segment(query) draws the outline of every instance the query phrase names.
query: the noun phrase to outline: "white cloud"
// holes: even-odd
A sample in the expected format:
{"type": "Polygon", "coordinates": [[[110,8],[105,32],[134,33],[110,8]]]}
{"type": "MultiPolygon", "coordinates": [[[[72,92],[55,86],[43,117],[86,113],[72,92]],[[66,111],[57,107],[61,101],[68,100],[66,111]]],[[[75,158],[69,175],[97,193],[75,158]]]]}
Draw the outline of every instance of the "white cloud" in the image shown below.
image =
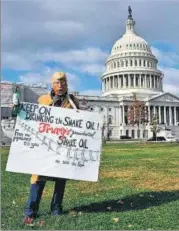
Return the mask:
{"type": "Polygon", "coordinates": [[[95,90],[91,89],[87,89],[89,90],[81,91],[80,90],[80,95],[84,95],[89,96],[87,95],[92,96],[101,96],[102,93],[100,89],[93,89],[95,90]]]}
{"type": "Polygon", "coordinates": [[[176,86],[177,85],[179,85],[179,69],[167,67],[163,67],[159,69],[164,73],[164,83],[176,86]]]}
{"type": "Polygon", "coordinates": [[[43,56],[39,53],[36,54],[36,58],[37,56],[39,60],[44,61],[53,61],[62,63],[66,65],[68,65],[92,63],[104,62],[108,55],[108,54],[104,52],[100,49],[99,48],[89,47],[89,48],[74,50],[65,51],[59,52],[55,52],[51,51],[47,52],[47,51],[43,53],[43,56]]]}
{"type": "Polygon", "coordinates": [[[176,53],[178,52],[166,52],[158,49],[154,47],[150,48],[152,49],[152,52],[156,57],[159,61],[160,65],[167,66],[171,67],[179,64],[179,54],[176,53]]]}
{"type": "Polygon", "coordinates": [[[175,95],[179,96],[179,82],[178,85],[164,84],[164,91],[167,92],[171,93],[175,95]]]}
{"type": "Polygon", "coordinates": [[[9,68],[15,70],[29,70],[33,68],[34,62],[32,61],[30,56],[27,56],[23,54],[14,53],[10,52],[2,52],[2,67],[5,68],[9,68]]]}
{"type": "Polygon", "coordinates": [[[104,72],[105,68],[105,65],[103,64],[104,65],[100,64],[102,65],[98,64],[89,64],[85,65],[82,65],[80,68],[82,72],[88,73],[92,75],[98,75],[100,78],[99,74],[100,75],[104,72]]]}
{"type": "Polygon", "coordinates": [[[154,47],[152,47],[152,51],[154,55],[155,55],[159,62],[159,70],[160,70],[164,73],[164,77],[163,81],[164,85],[163,84],[164,91],[170,92],[174,94],[179,95],[178,91],[179,87],[179,54],[176,52],[169,52],[163,51],[154,47]],[[178,65],[178,69],[177,67],[178,65]]]}
{"type": "MultiPolygon", "coordinates": [[[[43,83],[48,84],[51,88],[51,76],[57,71],[59,71],[59,69],[49,68],[45,68],[41,73],[31,72],[29,72],[23,75],[19,76],[20,81],[24,82],[26,84],[34,84],[43,83]]],[[[78,90],[79,86],[80,86],[81,82],[79,78],[79,77],[72,73],[66,72],[67,77],[68,81],[68,87],[69,91],[74,91],[78,90]]]]}
{"type": "Polygon", "coordinates": [[[114,43],[121,35],[125,29],[125,22],[128,14],[127,10],[128,4],[132,4],[133,16],[137,24],[136,25],[138,33],[144,37],[148,42],[159,41],[166,41],[175,44],[179,47],[178,34],[179,21],[177,19],[179,5],[179,1],[162,1],[153,1],[151,5],[151,0],[141,1],[133,1],[129,0],[123,1],[93,1],[89,2],[78,0],[79,1],[69,0],[68,1],[62,0],[53,1],[47,0],[41,1],[2,1],[2,45],[3,51],[12,51],[21,49],[25,50],[30,49],[34,50],[39,49],[50,48],[54,50],[68,50],[75,46],[77,50],[83,48],[87,45],[106,47],[114,43]],[[172,24],[168,22],[169,18],[173,17],[172,24]]]}
{"type": "Polygon", "coordinates": [[[46,51],[40,52],[33,52],[35,53],[27,52],[18,53],[4,52],[2,54],[2,66],[5,68],[10,68],[16,70],[29,70],[33,69],[33,70],[40,66],[43,62],[54,62],[65,65],[67,67],[78,71],[85,72],[86,72],[93,75],[98,74],[103,72],[104,68],[104,64],[108,54],[104,52],[101,49],[97,48],[92,47],[88,48],[79,50],[73,50],[61,52],[46,51]]]}

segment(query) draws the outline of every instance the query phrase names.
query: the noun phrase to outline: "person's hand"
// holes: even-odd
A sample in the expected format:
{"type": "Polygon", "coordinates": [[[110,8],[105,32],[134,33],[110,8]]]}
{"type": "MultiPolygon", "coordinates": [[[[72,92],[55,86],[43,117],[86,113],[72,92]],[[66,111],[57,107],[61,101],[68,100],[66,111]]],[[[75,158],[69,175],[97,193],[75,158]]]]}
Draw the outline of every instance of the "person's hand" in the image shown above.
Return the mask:
{"type": "Polygon", "coordinates": [[[10,108],[13,109],[14,105],[15,104],[10,104],[10,108]]]}
{"type": "Polygon", "coordinates": [[[15,117],[19,114],[20,110],[20,104],[18,105],[11,104],[10,106],[12,111],[12,116],[15,117]]]}

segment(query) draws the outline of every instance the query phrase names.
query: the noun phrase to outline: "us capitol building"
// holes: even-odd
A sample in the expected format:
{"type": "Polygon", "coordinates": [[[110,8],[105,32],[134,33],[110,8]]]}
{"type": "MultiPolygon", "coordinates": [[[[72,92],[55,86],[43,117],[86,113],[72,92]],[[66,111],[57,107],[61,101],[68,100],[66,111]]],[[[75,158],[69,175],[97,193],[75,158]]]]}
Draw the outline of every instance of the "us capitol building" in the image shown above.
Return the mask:
{"type": "MultiPolygon", "coordinates": [[[[143,38],[139,36],[135,30],[135,22],[132,17],[132,11],[129,6],[129,14],[126,23],[126,30],[122,38],[116,41],[112,48],[111,53],[105,63],[105,71],[101,77],[102,83],[102,96],[87,96],[79,95],[76,93],[81,105],[81,108],[85,107],[92,111],[99,111],[103,118],[104,134],[109,134],[111,139],[120,139],[120,135],[126,135],[136,139],[137,138],[143,139],[151,137],[152,135],[150,123],[154,115],[157,116],[161,132],[170,131],[175,135],[175,131],[179,128],[179,97],[163,91],[163,83],[164,75],[157,67],[158,62],[156,58],[152,53],[149,45],[143,38]],[[144,125],[131,125],[128,121],[128,108],[133,102],[133,98],[134,93],[138,99],[144,102],[148,113],[148,123],[144,125]]],[[[21,100],[36,103],[39,96],[47,92],[47,87],[38,85],[29,87],[19,83],[22,92],[21,96],[21,100]]],[[[1,91],[2,97],[1,110],[1,117],[6,118],[10,117],[10,112],[9,105],[2,100],[8,95],[2,93],[4,91],[1,91]]],[[[5,86],[10,86],[10,83],[5,82],[1,84],[1,89],[5,86]]]]}

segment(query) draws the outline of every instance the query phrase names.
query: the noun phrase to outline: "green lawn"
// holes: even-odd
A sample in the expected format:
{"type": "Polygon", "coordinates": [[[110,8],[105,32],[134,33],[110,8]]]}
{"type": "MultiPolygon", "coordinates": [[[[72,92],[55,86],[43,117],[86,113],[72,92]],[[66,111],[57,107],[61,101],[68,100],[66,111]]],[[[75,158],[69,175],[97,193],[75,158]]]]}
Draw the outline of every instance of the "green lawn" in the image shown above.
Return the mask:
{"type": "MultiPolygon", "coordinates": [[[[74,181],[69,180],[67,184],[64,200],[64,215],[57,217],[52,217],[48,214],[53,187],[52,181],[47,183],[40,206],[39,217],[34,226],[29,229],[41,230],[58,230],[62,229],[79,230],[85,229],[102,230],[122,230],[162,230],[179,230],[179,144],[169,144],[165,143],[159,144],[144,144],[136,143],[134,144],[105,144],[103,147],[103,152],[100,169],[100,177],[98,183],[74,181]]],[[[24,208],[25,203],[28,197],[29,189],[29,175],[5,172],[5,167],[9,150],[4,148],[1,155],[2,165],[2,186],[1,203],[2,207],[1,230],[19,230],[28,229],[28,227],[22,224],[24,208]]]]}

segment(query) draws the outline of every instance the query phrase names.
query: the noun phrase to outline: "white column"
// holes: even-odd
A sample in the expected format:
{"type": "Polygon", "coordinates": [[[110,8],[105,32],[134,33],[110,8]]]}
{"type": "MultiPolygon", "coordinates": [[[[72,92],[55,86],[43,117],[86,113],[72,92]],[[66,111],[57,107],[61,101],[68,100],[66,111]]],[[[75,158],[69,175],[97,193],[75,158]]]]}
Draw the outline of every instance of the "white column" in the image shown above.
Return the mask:
{"type": "Polygon", "coordinates": [[[131,83],[130,74],[128,74],[128,87],[130,88],[131,87],[131,83]]]}
{"type": "Polygon", "coordinates": [[[175,106],[174,109],[174,125],[178,124],[177,123],[177,119],[176,112],[177,114],[176,108],[175,106]]]}
{"type": "Polygon", "coordinates": [[[147,88],[147,78],[146,73],[144,78],[145,80],[145,88],[147,88]]]}
{"type": "Polygon", "coordinates": [[[151,118],[149,117],[151,117],[150,112],[150,106],[148,106],[148,118],[149,122],[151,122],[151,118]]]}
{"type": "Polygon", "coordinates": [[[116,107],[114,107],[114,113],[113,111],[114,121],[115,126],[116,124],[116,117],[117,119],[116,114],[116,107]]]}
{"type": "Polygon", "coordinates": [[[136,87],[136,74],[134,74],[134,87],[136,87]]]}
{"type": "Polygon", "coordinates": [[[139,76],[139,86],[141,89],[141,73],[139,76]]]}
{"type": "Polygon", "coordinates": [[[149,85],[151,89],[152,87],[152,79],[151,74],[149,78],[150,78],[150,84],[149,85]]]}
{"type": "Polygon", "coordinates": [[[161,125],[161,107],[159,105],[158,109],[159,107],[159,122],[161,125]]]}
{"type": "Polygon", "coordinates": [[[123,104],[122,108],[123,120],[123,124],[125,124],[125,108],[123,104]]]}
{"type": "Polygon", "coordinates": [[[120,77],[119,75],[117,76],[118,82],[118,90],[121,86],[120,77]]]}
{"type": "Polygon", "coordinates": [[[166,124],[166,106],[164,106],[164,124],[166,124]]]}
{"type": "Polygon", "coordinates": [[[119,123],[122,124],[122,107],[120,105],[119,110],[119,123]]]}
{"type": "Polygon", "coordinates": [[[116,107],[116,125],[119,125],[119,109],[120,108],[116,107]]]}
{"type": "Polygon", "coordinates": [[[153,114],[156,115],[156,108],[157,107],[153,106],[153,114]]]}
{"type": "Polygon", "coordinates": [[[160,89],[160,80],[159,82],[160,77],[158,75],[157,80],[157,89],[160,89]]]}
{"type": "Polygon", "coordinates": [[[127,87],[126,86],[125,81],[125,77],[126,76],[122,75],[123,81],[123,88],[127,87]]]}
{"type": "Polygon", "coordinates": [[[169,108],[169,125],[172,125],[172,109],[170,105],[169,108]]]}

